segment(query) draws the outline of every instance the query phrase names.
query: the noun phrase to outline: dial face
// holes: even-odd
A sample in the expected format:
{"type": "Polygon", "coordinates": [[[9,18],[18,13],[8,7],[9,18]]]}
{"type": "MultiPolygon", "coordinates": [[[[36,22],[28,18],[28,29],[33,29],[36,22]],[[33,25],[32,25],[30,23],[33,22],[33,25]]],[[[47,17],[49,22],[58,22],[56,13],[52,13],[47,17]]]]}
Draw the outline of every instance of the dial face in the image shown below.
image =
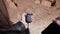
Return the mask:
{"type": "Polygon", "coordinates": [[[26,17],[26,21],[27,23],[31,23],[32,21],[32,17],[31,19],[32,14],[27,14],[26,17]]]}

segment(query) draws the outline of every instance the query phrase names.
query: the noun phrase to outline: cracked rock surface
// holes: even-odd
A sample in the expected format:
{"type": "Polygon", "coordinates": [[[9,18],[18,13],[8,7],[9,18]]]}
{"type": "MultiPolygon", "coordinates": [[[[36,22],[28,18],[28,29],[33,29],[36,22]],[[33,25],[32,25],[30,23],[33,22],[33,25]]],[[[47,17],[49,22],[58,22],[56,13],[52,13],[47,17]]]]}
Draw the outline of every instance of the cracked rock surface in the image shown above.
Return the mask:
{"type": "MultiPolygon", "coordinates": [[[[0,0],[1,4],[0,4],[0,10],[2,10],[3,14],[6,16],[8,16],[8,18],[7,17],[5,17],[8,20],[9,23],[12,23],[15,24],[17,22],[21,20],[21,15],[22,15],[22,13],[33,13],[33,22],[31,24],[29,24],[30,25],[29,28],[30,28],[30,32],[31,34],[41,34],[42,31],[52,22],[53,19],[57,17],[60,16],[60,0],[56,0],[56,6],[53,7],[51,7],[51,2],[45,0],[3,0],[3,2],[2,2],[2,0],[0,0]],[[3,2],[4,2],[4,5],[3,5],[3,2]],[[44,4],[42,5],[42,4],[44,4]],[[6,5],[4,6],[4,5],[6,5]],[[5,7],[5,6],[7,6],[5,7]],[[6,12],[6,11],[8,11],[6,12]],[[7,13],[7,12],[9,12],[7,13]]],[[[3,19],[3,21],[5,21],[3,24],[7,22],[5,19],[3,19],[4,17],[3,16],[1,17],[0,18],[3,19]]],[[[1,11],[0,12],[1,12],[1,11]]],[[[1,14],[1,13],[0,13],[1,14]]]]}

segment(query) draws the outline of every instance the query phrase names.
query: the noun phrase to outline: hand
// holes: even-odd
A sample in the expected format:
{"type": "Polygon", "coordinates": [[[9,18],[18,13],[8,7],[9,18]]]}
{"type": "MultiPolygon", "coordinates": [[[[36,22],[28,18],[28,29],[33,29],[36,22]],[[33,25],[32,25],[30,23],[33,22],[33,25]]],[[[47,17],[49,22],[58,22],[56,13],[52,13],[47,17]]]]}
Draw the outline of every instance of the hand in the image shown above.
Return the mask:
{"type": "Polygon", "coordinates": [[[27,24],[25,19],[25,15],[27,15],[27,13],[23,13],[22,16],[22,20],[20,21],[24,24],[25,28],[28,28],[28,24],[27,24]]]}

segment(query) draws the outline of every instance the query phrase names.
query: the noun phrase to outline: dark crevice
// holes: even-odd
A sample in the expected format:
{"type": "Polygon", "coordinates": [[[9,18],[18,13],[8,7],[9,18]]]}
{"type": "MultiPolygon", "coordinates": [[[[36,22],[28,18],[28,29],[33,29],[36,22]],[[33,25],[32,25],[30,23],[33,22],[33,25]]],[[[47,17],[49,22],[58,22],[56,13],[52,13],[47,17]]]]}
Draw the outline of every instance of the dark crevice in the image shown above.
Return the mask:
{"type": "Polygon", "coordinates": [[[55,0],[51,2],[51,6],[53,7],[56,6],[56,0],[55,0]]]}
{"type": "Polygon", "coordinates": [[[15,0],[11,0],[17,8],[18,4],[15,2],[13,1],[15,0]]]}
{"type": "Polygon", "coordinates": [[[18,6],[17,3],[14,3],[16,7],[18,6]]]}

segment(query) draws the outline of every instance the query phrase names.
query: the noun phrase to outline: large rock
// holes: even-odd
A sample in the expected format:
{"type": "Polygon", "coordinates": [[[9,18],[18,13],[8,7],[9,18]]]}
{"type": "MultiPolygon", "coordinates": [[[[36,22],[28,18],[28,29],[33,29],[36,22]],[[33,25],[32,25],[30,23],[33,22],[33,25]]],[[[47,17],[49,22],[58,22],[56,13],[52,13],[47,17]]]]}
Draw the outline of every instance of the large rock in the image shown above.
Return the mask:
{"type": "MultiPolygon", "coordinates": [[[[1,8],[0,8],[3,12],[5,16],[8,16],[8,17],[5,17],[5,18],[3,17],[0,18],[0,20],[5,19],[3,21],[6,21],[3,24],[6,24],[7,23],[8,24],[8,21],[12,25],[12,24],[15,24],[16,22],[21,21],[21,15],[22,15],[22,13],[33,13],[33,22],[30,24],[29,28],[30,28],[30,32],[31,32],[31,34],[41,34],[42,30],[44,30],[52,22],[53,19],[57,17],[60,16],[60,8],[59,7],[60,7],[60,0],[57,0],[57,2],[56,2],[56,7],[47,8],[50,7],[50,2],[47,1],[47,3],[45,2],[45,0],[43,0],[44,2],[43,2],[43,5],[45,3],[46,6],[42,6],[41,4],[39,4],[40,2],[39,1],[35,1],[35,0],[14,0],[12,1],[12,0],[3,0],[5,4],[3,5],[2,3],[3,3],[2,0],[0,0],[1,3],[0,5],[1,8]],[[5,7],[5,5],[7,6],[5,7]],[[1,19],[1,18],[3,18],[1,19]],[[3,10],[2,10],[3,9],[3,10]]],[[[2,16],[2,13],[1,13],[1,16],[2,16]]],[[[2,12],[0,11],[0,12],[2,12]]]]}

